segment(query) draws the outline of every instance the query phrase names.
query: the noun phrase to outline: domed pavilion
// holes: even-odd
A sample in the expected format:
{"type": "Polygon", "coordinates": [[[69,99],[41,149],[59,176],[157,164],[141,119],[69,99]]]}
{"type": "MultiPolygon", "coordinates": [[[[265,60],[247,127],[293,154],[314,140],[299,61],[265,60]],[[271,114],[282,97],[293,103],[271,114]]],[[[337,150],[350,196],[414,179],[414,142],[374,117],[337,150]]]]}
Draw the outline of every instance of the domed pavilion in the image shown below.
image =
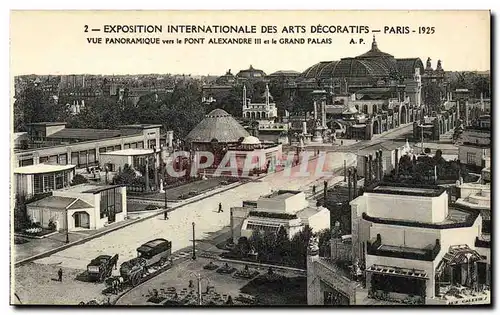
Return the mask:
{"type": "MultiPolygon", "coordinates": [[[[203,151],[212,153],[214,156],[214,162],[211,168],[216,168],[223,160],[228,161],[227,153],[231,154],[235,157],[236,165],[234,165],[240,175],[246,163],[250,162],[257,168],[261,170],[266,169],[271,162],[274,163],[281,158],[281,145],[274,143],[263,143],[256,137],[250,135],[232,116],[222,109],[215,109],[205,116],[205,118],[189,133],[185,139],[193,151],[203,151]]],[[[204,164],[206,161],[206,157],[195,154],[197,163],[204,164]]],[[[219,175],[237,175],[224,173],[219,175]]]]}
{"type": "Polygon", "coordinates": [[[208,114],[207,114],[203,120],[195,126],[187,136],[185,140],[191,145],[193,149],[198,150],[208,149],[213,143],[217,143],[229,145],[234,144],[238,144],[241,138],[245,138],[251,135],[245,130],[243,126],[236,121],[229,113],[221,109],[215,109],[208,114]]]}

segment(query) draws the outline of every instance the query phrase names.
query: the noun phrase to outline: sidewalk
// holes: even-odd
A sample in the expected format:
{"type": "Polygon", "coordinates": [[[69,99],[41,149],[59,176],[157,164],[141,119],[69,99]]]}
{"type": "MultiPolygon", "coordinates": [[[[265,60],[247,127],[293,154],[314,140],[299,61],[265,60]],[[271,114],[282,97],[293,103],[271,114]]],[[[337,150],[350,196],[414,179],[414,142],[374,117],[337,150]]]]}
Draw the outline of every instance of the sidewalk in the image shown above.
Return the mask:
{"type": "MultiPolygon", "coordinates": [[[[19,262],[30,257],[36,256],[66,245],[66,232],[61,232],[42,239],[33,239],[23,238],[29,241],[23,244],[15,244],[11,252],[13,254],[15,263],[19,262]]],[[[114,223],[98,230],[85,230],[74,232],[70,232],[68,237],[71,244],[100,233],[118,229],[133,223],[138,219],[127,219],[127,220],[114,223]]]]}

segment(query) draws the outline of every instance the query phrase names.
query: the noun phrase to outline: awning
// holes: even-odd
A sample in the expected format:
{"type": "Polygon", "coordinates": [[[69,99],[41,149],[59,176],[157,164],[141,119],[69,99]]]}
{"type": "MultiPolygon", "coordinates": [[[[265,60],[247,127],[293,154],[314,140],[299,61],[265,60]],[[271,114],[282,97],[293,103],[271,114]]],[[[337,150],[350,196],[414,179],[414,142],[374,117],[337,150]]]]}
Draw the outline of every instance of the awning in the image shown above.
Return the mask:
{"type": "Polygon", "coordinates": [[[380,274],[396,276],[410,277],[415,278],[424,279],[428,279],[427,273],[425,271],[416,269],[402,268],[393,266],[375,265],[375,264],[365,270],[367,271],[380,274]]]}

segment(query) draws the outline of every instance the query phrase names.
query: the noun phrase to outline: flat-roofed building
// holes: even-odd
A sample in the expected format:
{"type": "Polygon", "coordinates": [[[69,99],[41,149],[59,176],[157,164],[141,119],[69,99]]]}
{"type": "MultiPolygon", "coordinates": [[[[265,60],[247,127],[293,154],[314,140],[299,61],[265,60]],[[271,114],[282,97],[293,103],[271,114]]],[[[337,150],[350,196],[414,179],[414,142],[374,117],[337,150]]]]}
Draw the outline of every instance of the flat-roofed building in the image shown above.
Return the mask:
{"type": "Polygon", "coordinates": [[[38,164],[28,166],[18,167],[14,169],[14,194],[19,194],[29,198],[35,195],[50,192],[54,190],[69,187],[75,172],[75,165],[56,165],[38,164]]]}
{"type": "Polygon", "coordinates": [[[27,204],[27,213],[31,220],[38,223],[43,227],[48,228],[50,224],[55,224],[57,230],[67,230],[71,231],[85,229],[98,229],[115,222],[119,222],[125,220],[127,216],[127,205],[126,188],[119,185],[99,185],[82,184],[53,191],[51,196],[27,204]]]}
{"type": "Polygon", "coordinates": [[[463,144],[459,146],[459,152],[458,157],[461,162],[477,168],[482,168],[486,167],[486,160],[491,157],[491,127],[467,127],[463,132],[462,136],[462,140],[463,144]]]}
{"type": "Polygon", "coordinates": [[[380,183],[366,188],[364,194],[351,202],[352,218],[353,259],[365,267],[367,289],[371,298],[379,298],[384,295],[394,299],[418,298],[421,304],[488,304],[490,300],[489,287],[489,266],[487,257],[479,252],[476,239],[482,235],[482,218],[479,210],[460,206],[459,204],[449,205],[447,192],[444,188],[436,186],[420,186],[389,183],[380,183]],[[453,294],[456,288],[462,288],[459,298],[453,294]]]}
{"type": "Polygon", "coordinates": [[[254,231],[277,233],[281,227],[285,228],[290,239],[299,232],[306,226],[311,227],[314,233],[330,227],[330,214],[327,208],[311,206],[304,193],[300,191],[296,191],[280,190],[260,198],[256,201],[252,203],[245,202],[243,207],[231,207],[233,236],[236,242],[240,236],[250,237],[254,231]]]}
{"type": "Polygon", "coordinates": [[[80,129],[66,128],[64,123],[37,123],[31,125],[28,134],[29,141],[31,148],[23,150],[14,150],[15,166],[25,166],[43,163],[55,165],[75,165],[77,169],[99,165],[100,155],[102,153],[127,149],[160,148],[160,131],[161,125],[151,125],[146,124],[121,126],[116,130],[88,129],[80,129]]]}
{"type": "Polygon", "coordinates": [[[160,159],[160,149],[123,149],[125,150],[120,150],[108,152],[104,152],[100,154],[100,164],[102,167],[106,166],[108,170],[113,172],[117,171],[122,168],[127,164],[131,167],[135,169],[139,167],[145,166],[147,163],[152,166],[154,163],[158,168],[160,159]]]}

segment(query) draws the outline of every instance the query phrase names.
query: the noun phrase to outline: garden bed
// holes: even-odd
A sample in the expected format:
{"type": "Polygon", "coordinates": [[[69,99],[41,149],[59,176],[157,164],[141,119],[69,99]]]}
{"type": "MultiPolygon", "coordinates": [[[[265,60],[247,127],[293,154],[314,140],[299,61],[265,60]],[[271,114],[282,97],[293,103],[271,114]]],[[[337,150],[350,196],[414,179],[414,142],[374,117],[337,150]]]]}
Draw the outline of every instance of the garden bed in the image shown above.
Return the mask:
{"type": "Polygon", "coordinates": [[[13,234],[16,236],[30,238],[39,239],[47,237],[58,233],[58,231],[51,229],[42,228],[38,228],[37,230],[32,232],[28,232],[29,229],[27,230],[16,232],[13,234]]]}

